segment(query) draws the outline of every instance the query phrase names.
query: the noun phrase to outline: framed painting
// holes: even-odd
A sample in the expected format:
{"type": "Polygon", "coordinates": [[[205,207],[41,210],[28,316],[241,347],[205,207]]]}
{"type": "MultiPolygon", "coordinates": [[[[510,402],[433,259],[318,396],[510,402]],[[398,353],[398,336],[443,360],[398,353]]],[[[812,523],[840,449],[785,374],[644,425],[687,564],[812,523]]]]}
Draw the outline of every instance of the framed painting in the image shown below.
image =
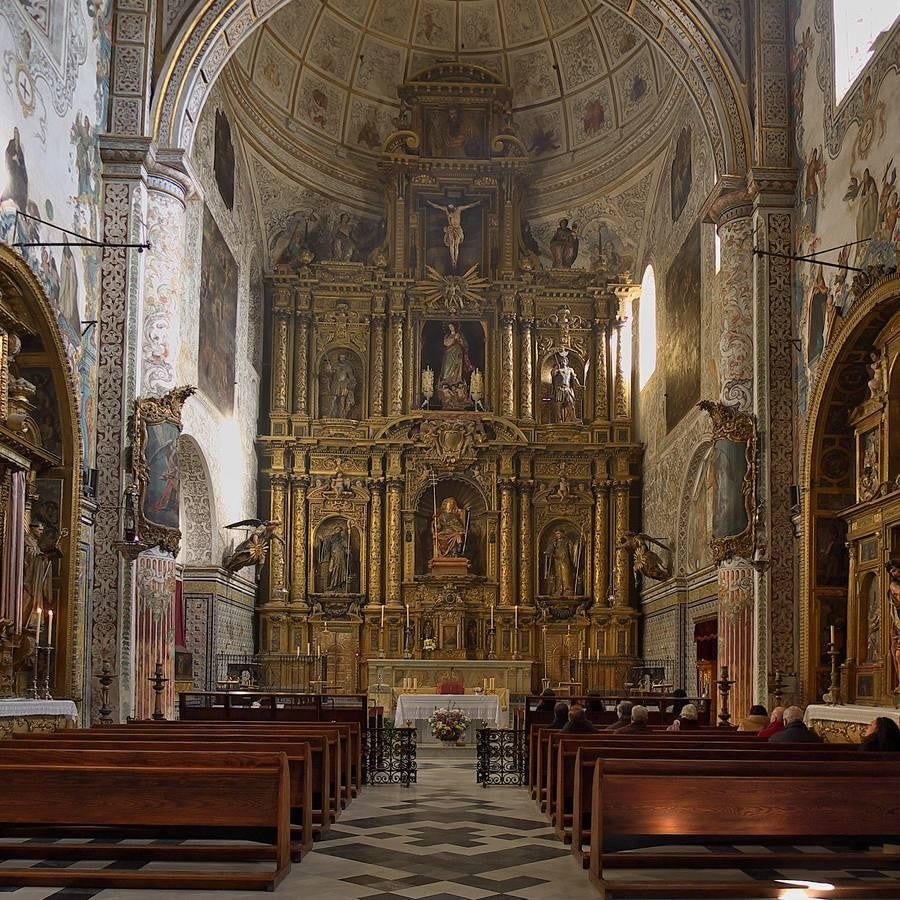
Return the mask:
{"type": "Polygon", "coordinates": [[[757,440],[755,421],[752,415],[736,412],[734,408],[717,402],[703,400],[697,405],[709,414],[713,424],[711,469],[713,494],[712,537],[710,544],[714,560],[717,564],[735,556],[751,558],[755,543],[757,440]]]}
{"type": "Polygon", "coordinates": [[[160,398],[140,398],[136,400],[133,424],[133,462],[134,478],[137,489],[137,522],[138,538],[147,548],[156,546],[176,556],[180,545],[178,440],[182,429],[181,412],[184,401],[195,392],[194,386],[177,387],[160,398]]]}

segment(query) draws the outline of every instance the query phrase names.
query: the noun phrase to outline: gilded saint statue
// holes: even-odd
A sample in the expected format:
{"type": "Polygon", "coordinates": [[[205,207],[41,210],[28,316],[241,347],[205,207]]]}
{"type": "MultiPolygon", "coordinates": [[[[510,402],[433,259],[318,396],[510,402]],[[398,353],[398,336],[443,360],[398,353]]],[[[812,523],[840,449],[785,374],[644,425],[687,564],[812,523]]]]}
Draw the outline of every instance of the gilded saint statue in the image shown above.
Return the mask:
{"type": "Polygon", "coordinates": [[[332,593],[349,593],[352,565],[352,552],[349,523],[336,523],[318,538],[318,571],[324,591],[332,593]]]}
{"type": "MultiPolygon", "coordinates": [[[[23,561],[24,565],[23,580],[23,628],[28,628],[36,615],[36,611],[39,607],[45,610],[52,607],[52,571],[53,559],[62,556],[56,544],[49,550],[44,548],[46,526],[43,520],[35,518],[31,522],[24,536],[23,561]]],[[[58,540],[62,539],[68,532],[62,531],[59,536],[58,540]]]]}
{"type": "Polygon", "coordinates": [[[581,551],[581,542],[570,538],[561,528],[556,528],[544,551],[544,596],[561,597],[575,595],[581,551]]]}
{"type": "Polygon", "coordinates": [[[650,547],[654,544],[670,553],[669,548],[663,543],[647,534],[630,531],[625,531],[619,541],[618,547],[634,554],[633,569],[635,576],[642,575],[657,580],[665,580],[672,576],[670,566],[666,564],[658,553],[650,547]]]}
{"type": "Polygon", "coordinates": [[[551,373],[551,406],[554,422],[561,423],[576,421],[576,397],[575,388],[580,386],[576,371],[568,362],[568,350],[558,350],[555,355],[555,360],[551,373]]]}
{"type": "Polygon", "coordinates": [[[322,415],[329,418],[349,419],[356,404],[357,388],[357,379],[347,353],[339,352],[335,358],[324,360],[322,377],[320,383],[322,415]]]}
{"type": "Polygon", "coordinates": [[[898,684],[894,692],[900,692],[900,559],[893,558],[885,565],[889,576],[888,597],[891,623],[890,642],[890,649],[896,680],[898,684]]]}
{"type": "Polygon", "coordinates": [[[467,535],[468,521],[467,511],[459,506],[454,497],[449,497],[443,500],[433,519],[433,536],[434,548],[433,557],[438,558],[458,558],[464,556],[467,535]]]}
{"type": "Polygon", "coordinates": [[[469,382],[474,370],[466,338],[455,323],[448,322],[442,339],[443,353],[437,386],[441,404],[444,409],[467,409],[473,406],[469,382]]]}
{"type": "Polygon", "coordinates": [[[456,271],[460,247],[465,238],[461,222],[461,217],[463,212],[478,205],[481,201],[476,201],[458,206],[452,203],[441,205],[426,199],[428,205],[444,213],[448,222],[443,231],[444,245],[448,248],[452,269],[456,271]]]}

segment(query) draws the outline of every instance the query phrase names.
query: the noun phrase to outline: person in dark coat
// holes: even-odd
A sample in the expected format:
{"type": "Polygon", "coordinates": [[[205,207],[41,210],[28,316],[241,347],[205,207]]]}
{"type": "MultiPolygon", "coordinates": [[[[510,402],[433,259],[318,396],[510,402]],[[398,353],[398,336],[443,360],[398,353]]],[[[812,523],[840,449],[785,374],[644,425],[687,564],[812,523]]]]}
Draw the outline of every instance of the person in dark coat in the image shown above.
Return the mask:
{"type": "Polygon", "coordinates": [[[649,732],[648,721],[649,712],[646,706],[640,705],[635,705],[631,711],[631,723],[622,728],[618,729],[617,734],[643,734],[649,732]]]}
{"type": "Polygon", "coordinates": [[[612,723],[604,728],[605,731],[617,731],[631,723],[631,715],[633,704],[631,701],[623,700],[616,705],[617,719],[612,723]]]}
{"type": "Polygon", "coordinates": [[[822,743],[822,738],[806,726],[803,721],[803,710],[795,705],[785,709],[783,718],[784,724],[783,729],[769,736],[768,741],[779,743],[822,743]]]}
{"type": "Polygon", "coordinates": [[[565,701],[560,701],[555,704],[554,711],[554,718],[548,727],[555,728],[562,728],[569,722],[569,706],[565,701]]]}
{"type": "Polygon", "coordinates": [[[873,752],[900,752],[900,727],[892,720],[886,717],[878,717],[870,722],[860,746],[860,751],[873,752]]]}
{"type": "Polygon", "coordinates": [[[579,703],[574,703],[570,706],[568,715],[569,719],[565,726],[561,730],[562,733],[592,733],[596,730],[593,724],[587,717],[584,709],[579,703]]]}
{"type": "Polygon", "coordinates": [[[540,695],[542,698],[536,708],[536,711],[553,711],[555,708],[556,699],[555,701],[556,694],[552,689],[546,688],[540,695]]]}

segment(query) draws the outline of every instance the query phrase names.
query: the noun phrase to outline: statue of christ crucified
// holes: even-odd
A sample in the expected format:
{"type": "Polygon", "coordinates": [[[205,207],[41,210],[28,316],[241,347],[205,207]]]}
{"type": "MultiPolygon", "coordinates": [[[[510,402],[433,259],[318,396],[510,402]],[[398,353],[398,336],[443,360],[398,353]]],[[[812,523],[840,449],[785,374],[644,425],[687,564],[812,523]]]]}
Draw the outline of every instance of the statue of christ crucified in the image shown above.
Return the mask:
{"type": "Polygon", "coordinates": [[[461,216],[462,212],[479,204],[480,200],[459,206],[449,203],[445,206],[426,200],[430,206],[443,212],[447,219],[447,224],[444,228],[444,243],[448,248],[453,269],[456,271],[460,246],[464,239],[464,234],[461,224],[461,216]]]}

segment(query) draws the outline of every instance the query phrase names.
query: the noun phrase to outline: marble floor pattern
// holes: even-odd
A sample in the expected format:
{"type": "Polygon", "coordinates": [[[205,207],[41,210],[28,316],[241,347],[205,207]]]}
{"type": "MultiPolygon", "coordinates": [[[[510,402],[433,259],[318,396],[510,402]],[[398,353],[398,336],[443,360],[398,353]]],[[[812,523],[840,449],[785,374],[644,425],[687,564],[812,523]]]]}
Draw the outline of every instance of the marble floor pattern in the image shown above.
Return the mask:
{"type": "MultiPolygon", "coordinates": [[[[293,869],[276,891],[275,897],[310,900],[402,900],[453,900],[460,897],[469,900],[585,900],[599,897],[582,870],[539,813],[525,788],[507,787],[477,787],[472,751],[431,751],[421,748],[417,783],[408,788],[385,786],[366,788],[343,814],[328,836],[293,869]]],[[[158,900],[163,896],[189,900],[259,900],[268,895],[262,892],[109,890],[34,888],[0,888],[18,900],[89,900],[158,900]]],[[[732,873],[721,870],[689,872],[691,879],[719,880],[725,875],[749,881],[776,878],[804,878],[846,882],[857,877],[896,878],[900,898],[900,872],[871,873],[833,872],[824,877],[809,872],[737,871],[732,873]]],[[[614,878],[647,880],[669,880],[672,872],[619,870],[614,878]]]]}

